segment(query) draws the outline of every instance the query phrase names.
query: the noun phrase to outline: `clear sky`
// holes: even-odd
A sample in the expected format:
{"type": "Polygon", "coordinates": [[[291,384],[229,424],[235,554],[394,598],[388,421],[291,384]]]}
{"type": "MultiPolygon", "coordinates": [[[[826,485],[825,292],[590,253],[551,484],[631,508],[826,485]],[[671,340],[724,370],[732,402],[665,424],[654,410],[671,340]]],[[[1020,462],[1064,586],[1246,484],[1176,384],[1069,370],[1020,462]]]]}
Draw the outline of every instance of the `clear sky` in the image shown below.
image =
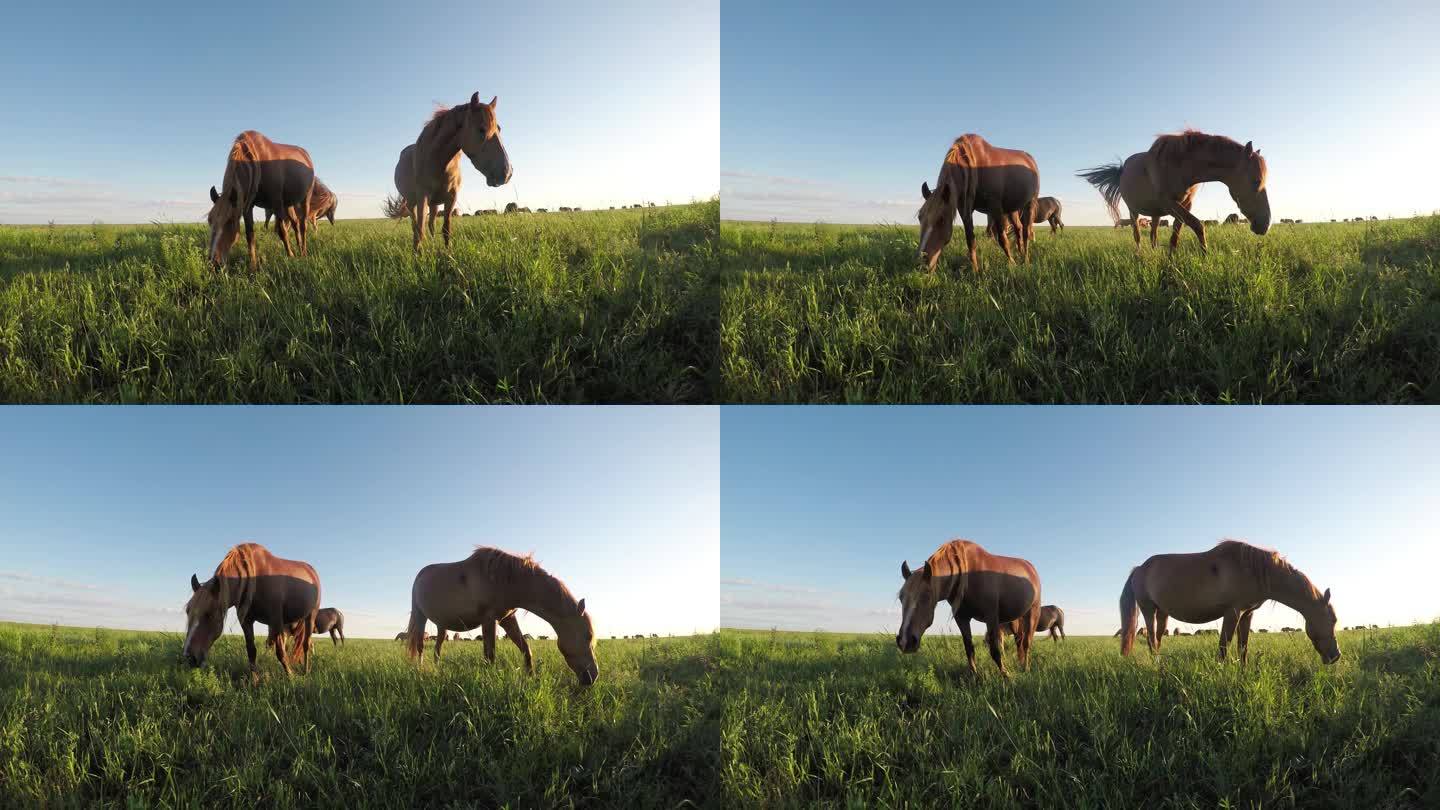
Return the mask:
{"type": "MultiPolygon", "coordinates": [[[[599,635],[709,631],[718,624],[719,506],[718,410],[714,408],[462,407],[57,408],[5,408],[0,434],[0,620],[181,631],[191,574],[208,577],[230,546],[258,541],[280,556],[309,561],[321,574],[323,603],[346,613],[347,635],[389,637],[406,626],[413,576],[425,563],[461,560],[479,543],[530,553],[588,603],[599,635]]],[[[519,621],[528,632],[553,634],[542,620],[524,613],[519,621]]],[[[238,630],[232,610],[226,630],[238,630]]]]}
{"type": "MultiPolygon", "coordinates": [[[[1041,573],[1043,602],[1064,607],[1070,633],[1109,635],[1119,626],[1118,595],[1131,568],[1155,553],[1205,550],[1227,536],[1278,550],[1322,588],[1330,587],[1341,625],[1440,619],[1435,579],[1440,553],[1440,408],[1391,408],[889,407],[803,408],[724,408],[722,414],[722,553],[721,618],[722,626],[891,633],[899,626],[900,562],[917,566],[946,540],[963,536],[996,553],[1029,558],[1041,573]]],[[[1298,613],[1272,602],[1256,612],[1255,627],[1300,626],[1298,613]]],[[[954,623],[941,610],[934,628],[954,632],[954,623]]]]}
{"type": "Polygon", "coordinates": [[[0,223],[195,221],[209,208],[208,188],[220,182],[230,142],[249,128],[309,150],[321,178],[340,196],[339,217],[374,217],[393,186],[392,174],[401,148],[413,142],[437,103],[453,107],[478,91],[484,100],[499,96],[498,114],[514,172],[511,184],[493,190],[466,160],[460,202],[465,209],[496,208],[514,200],[531,207],[601,207],[636,202],[679,203],[718,193],[719,107],[719,0],[588,2],[410,2],[284,3],[262,0],[241,6],[160,0],[138,11],[127,4],[56,1],[6,6],[0,62],[0,223]]]}
{"type": "MultiPolygon", "coordinates": [[[[950,141],[966,132],[977,132],[995,145],[1028,150],[1039,163],[1042,194],[1059,197],[1071,224],[1110,224],[1101,198],[1074,172],[1148,149],[1156,134],[1190,126],[1254,143],[1268,159],[1272,217],[1317,220],[1358,216],[1408,216],[1440,209],[1440,106],[1433,102],[1440,82],[1440,5],[1430,0],[1294,0],[1262,3],[1222,0],[1186,7],[1083,3],[1032,4],[1020,9],[1008,3],[785,3],[726,0],[722,20],[722,217],[737,219],[915,224],[922,181],[934,182],[950,141]]],[[[1219,218],[1236,209],[1222,185],[1202,185],[1193,210],[1203,218],[1219,218]]]]}

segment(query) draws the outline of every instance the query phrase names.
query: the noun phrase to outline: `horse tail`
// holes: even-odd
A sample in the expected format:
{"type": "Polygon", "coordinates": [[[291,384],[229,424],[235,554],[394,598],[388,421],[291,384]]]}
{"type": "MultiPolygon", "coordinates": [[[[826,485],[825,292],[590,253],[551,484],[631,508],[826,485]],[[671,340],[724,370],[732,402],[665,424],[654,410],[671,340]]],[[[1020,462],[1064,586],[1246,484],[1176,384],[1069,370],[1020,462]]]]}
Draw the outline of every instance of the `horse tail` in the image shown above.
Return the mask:
{"type": "Polygon", "coordinates": [[[412,658],[418,658],[423,656],[426,619],[424,614],[412,598],[412,610],[407,630],[408,634],[406,640],[408,654],[412,658]]]}
{"type": "Polygon", "coordinates": [[[337,619],[335,628],[339,635],[342,645],[345,641],[345,638],[343,628],[344,619],[343,614],[337,611],[337,619]]]}
{"type": "Polygon", "coordinates": [[[1118,163],[1106,164],[1076,173],[1099,190],[1114,221],[1118,221],[1120,217],[1118,206],[1120,197],[1120,182],[1124,164],[1118,163]]]}
{"type": "Polygon", "coordinates": [[[1132,650],[1138,623],[1138,612],[1133,583],[1135,572],[1133,568],[1122,589],[1119,602],[1121,625],[1121,651],[1123,656],[1128,656],[1132,650]]]}

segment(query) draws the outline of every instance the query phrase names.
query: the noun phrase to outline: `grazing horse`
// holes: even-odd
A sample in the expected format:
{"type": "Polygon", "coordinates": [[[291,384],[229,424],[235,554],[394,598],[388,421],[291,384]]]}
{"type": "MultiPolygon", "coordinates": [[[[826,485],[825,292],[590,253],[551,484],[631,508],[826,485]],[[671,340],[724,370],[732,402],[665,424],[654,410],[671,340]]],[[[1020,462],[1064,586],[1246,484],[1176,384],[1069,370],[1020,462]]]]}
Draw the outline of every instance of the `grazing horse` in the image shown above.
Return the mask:
{"type": "Polygon", "coordinates": [[[1040,610],[1036,626],[1036,633],[1048,631],[1053,641],[1057,642],[1065,638],[1064,625],[1064,611],[1057,606],[1053,605],[1045,605],[1040,610]]]}
{"type": "Polygon", "coordinates": [[[212,577],[203,584],[192,574],[192,595],[186,605],[187,629],[182,650],[183,657],[194,668],[202,665],[212,645],[222,632],[226,613],[233,607],[245,639],[252,677],[258,677],[254,624],[260,622],[268,626],[267,645],[273,646],[283,670],[290,674],[290,659],[301,657],[306,673],[310,670],[309,643],[320,601],[320,580],[314,568],[307,563],[276,557],[260,544],[244,543],[231,548],[216,568],[212,577]],[[288,657],[284,650],[284,638],[288,634],[295,639],[288,657]]]}
{"type": "MultiPolygon", "coordinates": [[[[1048,222],[1052,230],[1052,234],[1064,229],[1064,225],[1060,218],[1061,208],[1059,201],[1053,197],[1041,197],[1036,200],[1033,223],[1048,222]]],[[[1001,220],[989,219],[987,223],[987,232],[994,236],[996,228],[1001,220]]],[[[1005,221],[1008,227],[1013,229],[1014,224],[1013,219],[1005,221]]]]}
{"type": "MultiPolygon", "coordinates": [[[[1039,186],[1038,165],[1027,152],[992,146],[979,135],[965,134],[955,140],[946,154],[933,194],[927,183],[922,183],[923,204],[918,214],[921,229],[919,255],[933,273],[943,249],[951,239],[956,211],[963,222],[972,269],[978,272],[973,215],[980,210],[993,222],[1010,221],[1017,233],[1022,260],[1028,262],[1028,249],[1033,234],[1034,208],[1039,186]]],[[[1010,262],[1014,262],[1005,228],[995,227],[992,232],[1010,262]]]]}
{"type": "Polygon", "coordinates": [[[317,612],[314,623],[314,632],[322,634],[329,633],[335,646],[339,646],[345,640],[343,630],[344,619],[343,614],[336,608],[324,608],[317,612]]]}
{"type": "MultiPolygon", "coordinates": [[[[227,161],[220,192],[212,185],[210,192],[212,207],[206,216],[209,226],[208,257],[213,267],[221,267],[238,237],[239,223],[243,216],[251,266],[256,267],[253,208],[258,205],[268,210],[279,211],[296,208],[299,217],[297,239],[302,257],[307,255],[307,224],[310,195],[315,176],[313,163],[307,151],[299,146],[275,143],[257,131],[244,131],[234,139],[227,161]]],[[[289,256],[294,256],[285,227],[288,217],[276,217],[276,232],[289,256]]]]}
{"type": "Polygon", "coordinates": [[[974,542],[956,539],[945,543],[930,556],[919,571],[912,572],[907,562],[902,562],[901,571],[904,582],[898,596],[902,607],[901,627],[896,637],[896,645],[902,653],[918,652],[922,635],[933,623],[936,605],[943,599],[950,604],[952,614],[961,631],[971,674],[976,672],[975,657],[970,625],[972,619],[983,621],[987,627],[985,639],[992,658],[1002,674],[1006,674],[1001,655],[1001,625],[1010,623],[1017,640],[1017,655],[1022,668],[1028,669],[1030,648],[1040,611],[1041,588],[1038,573],[1031,563],[1022,559],[991,554],[974,542]]]}
{"type": "MultiPolygon", "coordinates": [[[[1148,151],[1132,155],[1122,163],[1103,165],[1078,173],[1099,190],[1114,218],[1119,218],[1118,204],[1122,196],[1132,216],[1147,214],[1156,219],[1163,215],[1173,215],[1175,221],[1169,251],[1175,251],[1184,225],[1190,226],[1196,233],[1202,252],[1207,252],[1204,224],[1189,211],[1200,182],[1224,182],[1237,206],[1251,219],[1251,230],[1258,235],[1265,235],[1270,225],[1266,161],[1249,141],[1243,146],[1227,137],[1187,129],[1183,133],[1158,136],[1148,151]]],[[[1140,226],[1132,225],[1136,247],[1140,246],[1140,226]]],[[[1151,247],[1156,247],[1157,225],[1152,221],[1151,247]]]]}
{"type": "Polygon", "coordinates": [[[1320,593],[1309,579],[1277,553],[1234,540],[1224,540],[1206,552],[1154,555],[1132,570],[1120,595],[1123,656],[1130,653],[1135,635],[1137,606],[1150,630],[1149,648],[1158,653],[1169,615],[1187,623],[1200,624],[1222,619],[1219,642],[1219,659],[1224,661],[1232,634],[1237,636],[1242,665],[1247,659],[1247,646],[1253,612],[1270,598],[1299,612],[1304,619],[1306,632],[1324,664],[1334,663],[1341,655],[1335,637],[1336,614],[1330,603],[1330,590],[1320,593]]]}
{"type": "Polygon", "coordinates": [[[427,565],[418,572],[412,586],[412,609],[409,627],[409,651],[412,657],[423,656],[422,635],[427,620],[438,626],[434,654],[438,664],[446,630],[465,631],[482,628],[486,661],[494,662],[497,623],[523,655],[526,670],[533,672],[533,660],[514,613],[523,608],[548,622],[556,631],[559,650],[582,685],[592,685],[599,675],[594,655],[594,634],[591,616],[586,612],[584,599],[576,600],[562,581],[547,572],[528,556],[517,556],[498,549],[479,547],[463,561],[427,565]]]}
{"type": "Polygon", "coordinates": [[[492,188],[503,185],[511,180],[512,168],[500,137],[500,127],[496,113],[498,97],[485,104],[475,92],[468,102],[446,109],[437,110],[423,128],[415,143],[402,150],[393,176],[397,190],[410,207],[413,230],[413,249],[418,252],[423,239],[428,209],[432,237],[436,210],[443,204],[445,208],[443,234],[446,247],[450,244],[451,222],[461,183],[459,156],[463,152],[492,188]]]}

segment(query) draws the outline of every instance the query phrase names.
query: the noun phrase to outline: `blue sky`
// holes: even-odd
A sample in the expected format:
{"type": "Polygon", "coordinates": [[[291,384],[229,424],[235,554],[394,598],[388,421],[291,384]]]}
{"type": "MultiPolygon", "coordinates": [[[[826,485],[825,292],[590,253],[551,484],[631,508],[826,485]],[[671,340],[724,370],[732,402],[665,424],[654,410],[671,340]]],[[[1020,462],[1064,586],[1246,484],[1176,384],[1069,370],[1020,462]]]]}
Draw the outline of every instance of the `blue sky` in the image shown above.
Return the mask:
{"type": "MultiPolygon", "coordinates": [[[[1440,5],[1426,0],[1246,2],[1219,0],[1186,9],[1125,4],[1039,4],[1019,10],[1005,3],[813,4],[726,0],[722,20],[722,216],[735,219],[914,223],[922,180],[933,184],[947,147],[960,133],[977,132],[996,145],[1031,151],[1040,166],[1042,194],[1057,196],[1073,224],[1109,224],[1100,196],[1074,172],[1147,149],[1156,134],[1190,126],[1253,142],[1268,159],[1273,217],[1313,220],[1353,216],[1408,216],[1440,209],[1440,165],[1433,140],[1440,123],[1434,88],[1440,85],[1440,5]]],[[[1206,219],[1237,210],[1222,185],[1203,185],[1193,210],[1206,219]]]]}
{"type": "Polygon", "coordinates": [[[498,113],[515,174],[510,185],[492,190],[466,160],[460,204],[468,210],[502,206],[513,199],[532,207],[571,205],[594,208],[633,202],[686,202],[718,192],[719,106],[719,0],[674,4],[660,1],[608,3],[550,2],[458,3],[454,2],[248,3],[243,8],[211,3],[155,2],[139,13],[125,4],[56,1],[7,7],[0,70],[6,121],[0,128],[0,223],[194,221],[208,209],[208,187],[220,182],[230,142],[246,128],[309,150],[321,178],[340,195],[340,217],[377,217],[401,148],[413,142],[437,102],[452,107],[478,91],[485,101],[499,95],[498,113]]]}
{"type": "MultiPolygon", "coordinates": [[[[225,408],[5,408],[0,426],[0,620],[180,631],[192,572],[204,579],[234,543],[255,540],[281,556],[311,562],[321,574],[323,602],[346,612],[348,635],[390,637],[406,624],[413,575],[426,563],[463,559],[478,543],[531,553],[588,603],[599,635],[708,631],[718,625],[718,410],[714,408],[425,408],[225,408]]],[[[551,633],[540,619],[521,615],[527,632],[551,633]]]]}
{"type": "MultiPolygon", "coordinates": [[[[1440,619],[1434,586],[1440,548],[1440,409],[1422,408],[863,407],[722,409],[722,626],[892,633],[899,627],[900,561],[918,565],[948,538],[970,538],[993,552],[1029,558],[1041,574],[1043,599],[1065,609],[1070,633],[1109,635],[1118,625],[1118,595],[1130,568],[1155,553],[1204,550],[1226,536],[1277,549],[1322,588],[1330,587],[1342,625],[1440,619]]],[[[1298,613],[1271,602],[1256,613],[1256,627],[1297,625],[1298,613]]],[[[954,621],[937,619],[936,627],[954,632],[954,621]]]]}

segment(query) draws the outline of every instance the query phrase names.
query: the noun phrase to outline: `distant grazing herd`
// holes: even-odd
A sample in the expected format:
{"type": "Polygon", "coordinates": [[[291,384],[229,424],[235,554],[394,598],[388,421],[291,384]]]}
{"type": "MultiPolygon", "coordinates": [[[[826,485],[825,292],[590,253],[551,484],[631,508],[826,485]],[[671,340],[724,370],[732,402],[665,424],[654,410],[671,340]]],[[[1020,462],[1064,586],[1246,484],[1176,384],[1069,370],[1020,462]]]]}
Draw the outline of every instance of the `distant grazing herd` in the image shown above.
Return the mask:
{"type": "MultiPolygon", "coordinates": [[[[1335,636],[1337,622],[1329,590],[1319,591],[1306,576],[1277,553],[1235,540],[1223,540],[1206,552],[1153,555],[1129,572],[1119,597],[1121,628],[1113,635],[1121,639],[1121,655],[1130,655],[1135,637],[1145,638],[1152,653],[1159,653],[1169,619],[1196,625],[1221,620],[1220,629],[1198,629],[1193,635],[1218,634],[1220,660],[1225,661],[1232,636],[1237,640],[1241,664],[1248,659],[1248,639],[1255,610],[1271,599],[1295,609],[1305,620],[1304,631],[1325,665],[1342,657],[1335,636]]],[[[1020,667],[1028,669],[1031,643],[1036,632],[1049,631],[1056,642],[1064,638],[1064,612],[1055,605],[1041,605],[1041,579],[1034,565],[1025,559],[992,554],[972,541],[954,539],[940,546],[917,571],[901,561],[901,624],[894,641],[901,653],[918,653],[923,635],[933,624],[938,603],[944,600],[961,633],[970,672],[976,671],[971,621],[980,621],[986,625],[985,640],[997,668],[1006,673],[1001,652],[1005,635],[1014,636],[1020,667]]],[[[1284,627],[1281,632],[1298,632],[1297,628],[1284,627]]],[[[1176,628],[1173,635],[1189,635],[1176,628]]]]}

